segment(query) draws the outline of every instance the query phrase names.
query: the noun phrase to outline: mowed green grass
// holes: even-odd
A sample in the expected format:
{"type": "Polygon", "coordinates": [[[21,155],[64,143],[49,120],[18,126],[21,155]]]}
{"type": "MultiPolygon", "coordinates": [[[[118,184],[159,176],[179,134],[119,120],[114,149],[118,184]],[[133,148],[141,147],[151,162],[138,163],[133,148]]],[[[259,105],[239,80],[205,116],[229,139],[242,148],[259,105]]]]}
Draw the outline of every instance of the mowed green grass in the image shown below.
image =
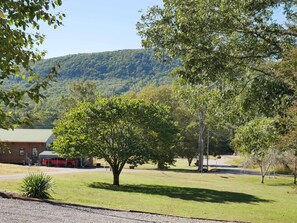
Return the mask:
{"type": "Polygon", "coordinates": [[[37,166],[26,166],[22,165],[8,164],[0,163],[0,175],[4,175],[21,174],[25,174],[43,172],[49,172],[58,171],[54,168],[50,168],[37,166]]]}
{"type": "MultiPolygon", "coordinates": [[[[172,215],[179,216],[226,220],[232,220],[254,222],[273,222],[277,223],[282,222],[286,223],[297,221],[297,199],[296,188],[293,188],[292,179],[287,177],[270,178],[266,177],[266,183],[261,185],[259,176],[247,176],[216,174],[183,173],[170,171],[151,171],[141,170],[127,171],[122,173],[120,179],[121,186],[117,187],[111,185],[112,179],[112,173],[108,171],[104,172],[99,170],[96,172],[66,174],[53,176],[55,183],[55,192],[53,196],[55,200],[60,201],[117,209],[142,211],[172,215]]],[[[15,180],[13,181],[4,181],[0,182],[0,190],[18,192],[22,180],[15,180]]]]}

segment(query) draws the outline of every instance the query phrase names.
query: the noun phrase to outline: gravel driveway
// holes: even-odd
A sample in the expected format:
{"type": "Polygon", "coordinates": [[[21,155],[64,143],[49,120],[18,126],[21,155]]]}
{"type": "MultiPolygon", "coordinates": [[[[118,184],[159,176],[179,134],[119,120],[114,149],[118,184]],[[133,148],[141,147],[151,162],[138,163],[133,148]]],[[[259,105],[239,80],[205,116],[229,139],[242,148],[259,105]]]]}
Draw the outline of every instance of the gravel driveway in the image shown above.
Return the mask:
{"type": "Polygon", "coordinates": [[[218,223],[218,221],[211,221],[198,219],[182,218],[168,216],[122,211],[115,211],[89,207],[76,206],[61,204],[53,204],[35,201],[28,201],[12,199],[0,198],[0,223],[7,223],[31,222],[42,223],[56,222],[71,223],[117,223],[147,223],[160,222],[193,223],[191,222],[200,223],[218,223]]]}

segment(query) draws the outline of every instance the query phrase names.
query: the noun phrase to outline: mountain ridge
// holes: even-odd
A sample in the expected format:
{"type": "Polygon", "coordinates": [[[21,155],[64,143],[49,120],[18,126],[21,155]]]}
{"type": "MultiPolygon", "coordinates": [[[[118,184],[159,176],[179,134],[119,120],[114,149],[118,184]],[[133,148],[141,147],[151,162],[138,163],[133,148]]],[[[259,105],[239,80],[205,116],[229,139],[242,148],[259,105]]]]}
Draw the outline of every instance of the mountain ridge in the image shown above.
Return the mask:
{"type": "Polygon", "coordinates": [[[33,66],[33,70],[40,75],[46,75],[52,67],[59,63],[60,67],[59,70],[60,74],[60,78],[66,79],[68,78],[72,79],[99,80],[110,79],[114,78],[119,79],[124,79],[137,78],[135,79],[150,77],[157,79],[161,78],[162,79],[161,83],[157,83],[159,86],[163,81],[168,82],[170,78],[169,74],[179,63],[177,60],[166,63],[161,62],[155,58],[152,50],[137,49],[135,50],[122,50],[93,53],[83,53],[45,59],[33,66]]]}

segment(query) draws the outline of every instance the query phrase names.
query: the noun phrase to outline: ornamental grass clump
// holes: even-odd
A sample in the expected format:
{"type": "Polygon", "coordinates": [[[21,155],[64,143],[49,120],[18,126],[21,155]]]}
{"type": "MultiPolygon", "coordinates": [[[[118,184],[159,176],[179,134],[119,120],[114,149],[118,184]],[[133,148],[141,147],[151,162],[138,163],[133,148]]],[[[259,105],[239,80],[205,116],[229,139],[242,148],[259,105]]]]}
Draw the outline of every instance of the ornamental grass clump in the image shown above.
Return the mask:
{"type": "Polygon", "coordinates": [[[38,173],[34,174],[34,173],[23,179],[23,182],[21,188],[22,193],[27,197],[43,199],[46,199],[51,198],[50,191],[52,191],[53,183],[52,177],[47,175],[43,173],[38,173]]]}

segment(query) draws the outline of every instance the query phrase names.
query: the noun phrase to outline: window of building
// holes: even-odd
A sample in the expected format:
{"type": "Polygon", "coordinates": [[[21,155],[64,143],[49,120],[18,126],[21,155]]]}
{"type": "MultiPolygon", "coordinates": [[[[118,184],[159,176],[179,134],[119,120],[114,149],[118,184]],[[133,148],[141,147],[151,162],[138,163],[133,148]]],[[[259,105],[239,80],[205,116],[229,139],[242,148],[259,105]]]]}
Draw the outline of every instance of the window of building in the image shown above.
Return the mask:
{"type": "Polygon", "coordinates": [[[24,156],[25,154],[25,150],[22,148],[21,147],[19,154],[20,156],[24,156]]]}
{"type": "Polygon", "coordinates": [[[32,148],[32,155],[33,157],[37,157],[38,156],[38,152],[37,148],[32,148]]]}

